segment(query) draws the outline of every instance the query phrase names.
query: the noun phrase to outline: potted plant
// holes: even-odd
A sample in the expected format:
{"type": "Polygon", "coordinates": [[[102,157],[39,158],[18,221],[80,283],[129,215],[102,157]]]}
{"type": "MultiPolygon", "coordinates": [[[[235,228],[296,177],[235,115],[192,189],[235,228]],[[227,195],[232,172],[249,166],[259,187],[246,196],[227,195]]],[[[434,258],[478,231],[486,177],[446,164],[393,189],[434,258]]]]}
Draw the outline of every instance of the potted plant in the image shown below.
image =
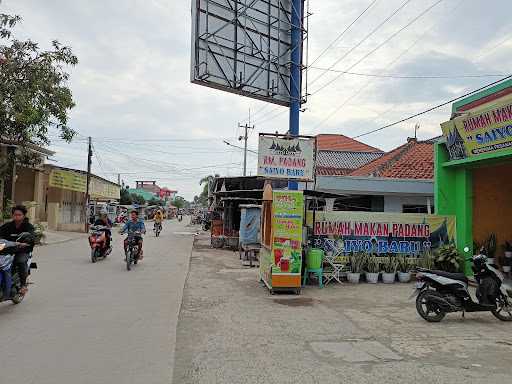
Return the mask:
{"type": "Polygon", "coordinates": [[[495,264],[495,259],[496,247],[497,239],[495,234],[491,233],[484,243],[484,254],[487,256],[488,260],[488,264],[495,264]]]}
{"type": "Polygon", "coordinates": [[[442,245],[437,251],[434,260],[435,266],[440,269],[447,272],[460,272],[460,255],[458,249],[452,244],[447,245],[442,245]]]}
{"type": "Polygon", "coordinates": [[[351,271],[347,274],[347,278],[350,283],[358,284],[360,280],[360,276],[363,271],[365,264],[366,258],[364,253],[356,253],[349,256],[350,267],[351,271]]]}
{"type": "Polygon", "coordinates": [[[387,284],[391,284],[395,282],[396,274],[398,267],[398,257],[396,256],[390,256],[384,260],[382,264],[383,269],[382,276],[383,283],[387,284]]]}
{"type": "Polygon", "coordinates": [[[407,256],[403,255],[398,257],[398,278],[401,283],[408,283],[411,279],[411,271],[413,266],[412,265],[411,259],[407,256]]]}
{"type": "Polygon", "coordinates": [[[503,248],[504,248],[504,255],[505,257],[502,264],[503,272],[508,273],[510,273],[512,265],[512,242],[508,241],[505,241],[503,248]]]}
{"type": "Polygon", "coordinates": [[[435,258],[431,250],[426,250],[422,255],[421,260],[420,258],[419,264],[422,268],[430,270],[434,268],[435,266],[435,258]]]}
{"type": "Polygon", "coordinates": [[[366,264],[366,272],[365,274],[367,283],[376,284],[378,281],[380,273],[380,265],[379,260],[376,256],[372,255],[371,255],[367,257],[366,264]]]}

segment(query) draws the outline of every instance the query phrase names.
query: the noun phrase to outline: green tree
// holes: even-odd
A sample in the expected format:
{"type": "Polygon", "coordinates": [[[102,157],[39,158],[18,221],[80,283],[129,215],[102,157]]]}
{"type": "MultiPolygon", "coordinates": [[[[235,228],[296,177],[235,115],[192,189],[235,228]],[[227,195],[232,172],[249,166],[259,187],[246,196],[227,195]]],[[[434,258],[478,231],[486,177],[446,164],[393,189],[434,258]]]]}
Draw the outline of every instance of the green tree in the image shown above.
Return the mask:
{"type": "MultiPolygon", "coordinates": [[[[63,46],[56,39],[52,43],[52,49],[45,51],[41,50],[36,42],[29,40],[24,41],[14,38],[12,31],[16,24],[21,21],[21,17],[0,14],[0,136],[3,140],[7,140],[17,143],[31,143],[44,146],[50,143],[48,132],[49,128],[55,128],[62,139],[70,142],[76,133],[68,125],[68,114],[75,105],[68,84],[69,74],[63,69],[67,66],[74,66],[79,62],[70,47],[63,46]]],[[[22,155],[16,159],[18,164],[23,161],[30,162],[30,156],[21,149],[22,155]]]]}
{"type": "Polygon", "coordinates": [[[176,207],[180,209],[183,208],[187,208],[191,205],[190,204],[187,200],[180,196],[176,196],[172,204],[176,207]]]}
{"type": "Polygon", "coordinates": [[[148,205],[151,205],[164,206],[165,204],[166,203],[162,200],[155,197],[153,197],[148,202],[147,201],[148,205]]]}
{"type": "Polygon", "coordinates": [[[130,194],[128,190],[128,188],[121,188],[120,195],[120,204],[123,205],[131,205],[132,203],[132,199],[130,194]]]}
{"type": "Polygon", "coordinates": [[[211,181],[216,178],[221,177],[217,174],[213,175],[211,175],[203,177],[200,181],[199,184],[203,186],[203,189],[201,193],[198,197],[197,201],[195,201],[196,204],[200,204],[201,206],[206,207],[208,206],[208,202],[209,186],[211,181]]]}

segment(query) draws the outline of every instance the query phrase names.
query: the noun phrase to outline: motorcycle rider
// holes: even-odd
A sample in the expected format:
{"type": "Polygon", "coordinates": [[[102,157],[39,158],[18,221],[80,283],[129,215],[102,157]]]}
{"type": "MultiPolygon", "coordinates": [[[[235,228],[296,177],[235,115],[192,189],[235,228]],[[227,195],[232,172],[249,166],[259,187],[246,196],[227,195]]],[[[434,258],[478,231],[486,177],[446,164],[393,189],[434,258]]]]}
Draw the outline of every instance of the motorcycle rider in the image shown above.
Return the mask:
{"type": "Polygon", "coordinates": [[[163,220],[163,214],[161,210],[159,209],[157,209],[154,215],[154,222],[155,228],[158,225],[160,225],[160,227],[163,220]]]}
{"type": "MultiPolygon", "coordinates": [[[[126,222],[122,229],[121,234],[133,232],[139,232],[145,235],[146,231],[144,221],[139,219],[137,210],[132,210],[130,214],[130,220],[126,222]]],[[[143,244],[143,240],[142,236],[138,235],[135,237],[137,237],[139,248],[139,260],[143,260],[143,250],[142,248],[143,244]]],[[[125,253],[128,247],[128,239],[125,237],[124,244],[125,253]]]]}
{"type": "Polygon", "coordinates": [[[20,293],[24,295],[28,290],[27,286],[28,268],[27,264],[35,242],[34,228],[26,216],[27,212],[27,208],[22,205],[16,205],[11,209],[12,221],[3,224],[0,228],[0,238],[11,241],[16,242],[21,233],[28,233],[31,235],[26,238],[23,243],[18,243],[19,247],[15,254],[13,266],[18,273],[22,287],[21,288],[20,293]]]}
{"type": "Polygon", "coordinates": [[[110,219],[109,219],[106,211],[100,211],[100,216],[94,223],[95,226],[103,226],[108,228],[104,229],[105,239],[105,245],[107,249],[110,248],[111,236],[111,232],[110,228],[112,228],[112,223],[110,219]]]}

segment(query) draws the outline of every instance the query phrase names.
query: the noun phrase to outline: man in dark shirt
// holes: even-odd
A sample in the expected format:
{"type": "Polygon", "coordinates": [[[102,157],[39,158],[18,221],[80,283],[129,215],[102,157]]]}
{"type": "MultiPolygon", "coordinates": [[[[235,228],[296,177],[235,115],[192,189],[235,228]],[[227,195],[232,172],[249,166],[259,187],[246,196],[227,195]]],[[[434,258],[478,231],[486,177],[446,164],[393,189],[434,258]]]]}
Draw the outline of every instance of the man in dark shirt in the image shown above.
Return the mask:
{"type": "Polygon", "coordinates": [[[18,205],[13,207],[11,211],[13,220],[4,224],[0,228],[0,238],[15,242],[18,241],[19,235],[23,233],[27,233],[30,234],[19,243],[19,247],[15,255],[13,266],[17,270],[22,286],[21,293],[25,294],[27,290],[27,281],[28,269],[27,264],[35,242],[34,228],[26,216],[27,210],[25,206],[21,205],[18,205]]]}

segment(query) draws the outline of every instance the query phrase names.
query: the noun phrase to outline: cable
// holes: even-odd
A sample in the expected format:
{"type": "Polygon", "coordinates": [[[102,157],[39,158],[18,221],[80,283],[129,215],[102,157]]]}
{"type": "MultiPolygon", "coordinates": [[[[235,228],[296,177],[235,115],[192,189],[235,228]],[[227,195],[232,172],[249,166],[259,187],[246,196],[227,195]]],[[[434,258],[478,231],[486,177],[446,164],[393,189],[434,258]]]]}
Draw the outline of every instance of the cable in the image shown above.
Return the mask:
{"type": "MultiPolygon", "coordinates": [[[[349,71],[359,64],[395,37],[422,17],[436,6],[445,0],[439,0],[427,8],[415,17],[404,26],[391,35],[375,48],[361,58],[355,63],[350,66],[346,71],[349,71]]],[[[325,84],[321,87],[315,91],[310,94],[314,95],[321,91],[339,79],[344,74],[342,72],[331,81],[325,84]]]]}
{"type": "Polygon", "coordinates": [[[449,79],[472,78],[501,77],[506,76],[503,73],[499,74],[481,74],[459,75],[408,75],[386,74],[381,74],[363,73],[332,69],[316,67],[310,67],[308,68],[313,69],[322,70],[332,72],[364,77],[386,78],[399,79],[449,79]]]}
{"type": "Polygon", "coordinates": [[[377,132],[393,126],[412,119],[419,116],[430,112],[434,110],[442,107],[464,98],[474,94],[483,90],[490,87],[500,83],[508,79],[512,78],[512,74],[499,80],[484,86],[465,94],[435,106],[423,111],[402,119],[393,123],[384,126],[361,134],[351,137],[355,139],[377,132]]]}
{"type": "Polygon", "coordinates": [[[358,15],[335,39],[313,60],[311,64],[308,64],[308,66],[306,70],[310,68],[315,63],[335,44],[342,38],[345,34],[371,7],[373,7],[378,0],[373,0],[363,11],[363,12],[358,15]]]}
{"type": "MultiPolygon", "coordinates": [[[[373,35],[384,25],[403,9],[406,5],[413,0],[406,0],[397,8],[385,19],[378,25],[369,33],[348,51],[340,58],[333,63],[329,68],[330,69],[334,68],[335,66],[343,60],[351,53],[367,40],[373,35]]],[[[327,71],[325,71],[309,83],[308,86],[310,86],[315,83],[327,73],[327,71]]],[[[316,93],[318,92],[313,92],[316,93]]]]}

